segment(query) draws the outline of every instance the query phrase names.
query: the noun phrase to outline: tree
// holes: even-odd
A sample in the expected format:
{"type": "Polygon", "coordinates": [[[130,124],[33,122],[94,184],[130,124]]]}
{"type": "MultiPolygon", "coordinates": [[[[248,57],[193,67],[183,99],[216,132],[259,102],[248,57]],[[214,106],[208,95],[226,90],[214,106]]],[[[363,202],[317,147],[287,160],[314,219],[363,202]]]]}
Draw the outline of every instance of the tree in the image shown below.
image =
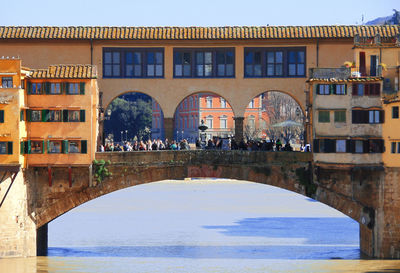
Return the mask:
{"type": "Polygon", "coordinates": [[[293,125],[287,126],[281,126],[277,127],[276,125],[283,122],[288,121],[293,121],[299,123],[303,123],[303,114],[297,102],[292,98],[290,96],[280,92],[273,91],[265,93],[263,101],[263,112],[262,116],[265,123],[265,131],[270,140],[275,141],[278,139],[283,138],[284,142],[287,143],[294,139],[302,138],[304,131],[304,126],[297,126],[293,125]]]}
{"type": "Polygon", "coordinates": [[[129,139],[139,135],[139,133],[146,139],[149,137],[145,128],[152,128],[152,105],[151,98],[145,100],[142,98],[137,99],[131,96],[128,99],[119,97],[113,100],[107,109],[111,110],[111,114],[110,119],[105,121],[104,128],[105,135],[112,134],[117,142],[118,140],[123,141],[125,137],[129,139]],[[142,132],[146,132],[147,134],[143,134],[142,132]],[[126,129],[128,132],[126,135],[126,129]]]}

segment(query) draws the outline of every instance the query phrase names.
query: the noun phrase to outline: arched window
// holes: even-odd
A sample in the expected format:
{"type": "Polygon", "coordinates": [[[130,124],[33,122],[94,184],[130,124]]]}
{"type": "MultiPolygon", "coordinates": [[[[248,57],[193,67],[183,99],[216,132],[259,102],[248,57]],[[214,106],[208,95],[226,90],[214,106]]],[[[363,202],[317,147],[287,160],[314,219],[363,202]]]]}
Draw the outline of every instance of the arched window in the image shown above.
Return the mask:
{"type": "Polygon", "coordinates": [[[254,108],[254,99],[252,99],[249,104],[248,107],[249,108],[254,108]]]}
{"type": "Polygon", "coordinates": [[[191,110],[193,107],[193,99],[191,96],[189,99],[189,106],[191,110]]]}
{"type": "Polygon", "coordinates": [[[251,128],[255,128],[255,117],[254,115],[250,115],[248,118],[248,126],[251,128]]]}
{"type": "Polygon", "coordinates": [[[220,100],[221,108],[226,108],[226,100],[225,99],[221,97],[220,100]]]}
{"type": "Polygon", "coordinates": [[[210,96],[209,95],[206,99],[206,107],[208,108],[212,108],[212,97],[210,96]]]}

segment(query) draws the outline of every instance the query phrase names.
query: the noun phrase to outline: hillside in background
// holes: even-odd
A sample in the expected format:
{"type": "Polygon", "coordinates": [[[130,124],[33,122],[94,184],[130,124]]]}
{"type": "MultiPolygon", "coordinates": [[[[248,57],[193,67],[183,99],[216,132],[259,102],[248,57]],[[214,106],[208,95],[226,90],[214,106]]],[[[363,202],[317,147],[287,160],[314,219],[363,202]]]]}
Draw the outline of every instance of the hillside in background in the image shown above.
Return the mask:
{"type": "Polygon", "coordinates": [[[365,25],[381,25],[388,24],[392,25],[395,24],[399,24],[400,18],[400,16],[399,11],[398,11],[394,9],[393,12],[394,12],[393,15],[388,16],[384,17],[379,17],[370,21],[366,22],[365,25]]]}

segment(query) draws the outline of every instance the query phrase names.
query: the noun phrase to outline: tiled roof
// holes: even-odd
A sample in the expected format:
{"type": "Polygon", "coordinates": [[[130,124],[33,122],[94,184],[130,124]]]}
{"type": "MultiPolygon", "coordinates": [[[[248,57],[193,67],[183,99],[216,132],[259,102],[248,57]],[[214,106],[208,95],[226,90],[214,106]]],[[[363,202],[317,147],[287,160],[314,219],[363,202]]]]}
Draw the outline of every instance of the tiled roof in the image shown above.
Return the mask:
{"type": "Polygon", "coordinates": [[[97,78],[97,71],[96,66],[90,65],[52,65],[45,69],[31,69],[31,74],[30,72],[29,78],[36,79],[90,79],[97,78]]]}
{"type": "Polygon", "coordinates": [[[346,79],[330,78],[312,78],[306,81],[309,82],[327,82],[331,83],[344,82],[372,82],[381,81],[384,79],[381,77],[355,77],[353,78],[351,77],[346,79]]]}
{"type": "Polygon", "coordinates": [[[369,26],[278,26],[240,27],[236,26],[230,27],[106,27],[74,26],[65,27],[35,26],[0,26],[0,39],[94,39],[117,40],[192,40],[197,39],[204,40],[227,39],[282,39],[317,38],[353,38],[357,33],[362,37],[373,37],[378,34],[382,37],[394,37],[399,34],[399,26],[395,25],[369,26]]]}

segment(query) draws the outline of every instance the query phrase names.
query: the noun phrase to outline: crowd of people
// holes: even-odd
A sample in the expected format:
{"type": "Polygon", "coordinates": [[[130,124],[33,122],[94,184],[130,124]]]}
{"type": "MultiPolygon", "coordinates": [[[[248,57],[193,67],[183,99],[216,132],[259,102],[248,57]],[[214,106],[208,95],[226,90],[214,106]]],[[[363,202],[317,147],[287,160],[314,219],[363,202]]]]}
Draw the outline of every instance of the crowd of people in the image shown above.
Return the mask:
{"type": "MultiPolygon", "coordinates": [[[[214,137],[214,138],[202,143],[198,140],[196,140],[195,144],[190,145],[186,139],[179,141],[174,140],[170,141],[167,139],[163,141],[159,139],[135,141],[131,142],[127,141],[120,143],[108,143],[104,146],[100,144],[99,150],[100,152],[121,151],[143,151],[166,150],[179,150],[202,149],[240,150],[255,151],[293,151],[294,149],[288,141],[284,146],[279,138],[275,141],[259,140],[253,140],[245,141],[243,138],[239,143],[233,138],[222,138],[214,137]]],[[[300,151],[309,152],[310,150],[310,145],[308,143],[305,147],[300,145],[300,151]]]]}

